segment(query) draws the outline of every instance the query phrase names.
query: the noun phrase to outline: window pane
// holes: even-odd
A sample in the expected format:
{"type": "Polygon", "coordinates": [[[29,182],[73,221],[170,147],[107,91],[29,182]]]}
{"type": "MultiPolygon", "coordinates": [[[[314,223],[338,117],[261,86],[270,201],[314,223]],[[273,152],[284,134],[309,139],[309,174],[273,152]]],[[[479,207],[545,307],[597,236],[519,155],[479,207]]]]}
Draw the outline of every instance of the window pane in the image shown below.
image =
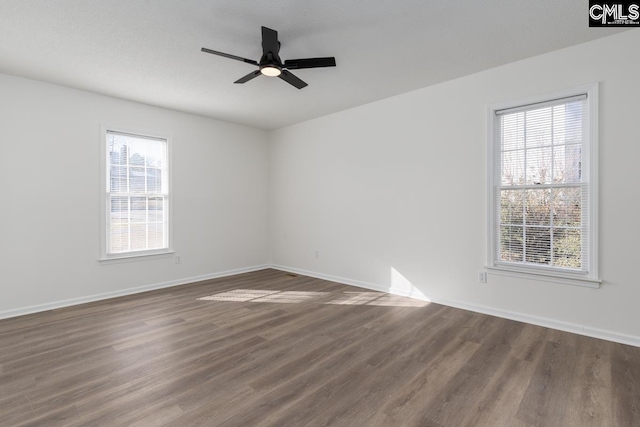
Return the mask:
{"type": "Polygon", "coordinates": [[[127,138],[127,142],[129,149],[129,164],[133,166],[144,166],[147,148],[147,140],[131,136],[127,138]]]}
{"type": "Polygon", "coordinates": [[[526,227],[526,262],[547,265],[551,264],[551,233],[550,228],[544,227],[526,227]]]}
{"type": "Polygon", "coordinates": [[[162,176],[162,170],[153,168],[147,168],[147,193],[162,193],[162,184],[161,180],[162,176]]]}
{"type": "Polygon", "coordinates": [[[524,207],[524,190],[501,190],[500,220],[502,224],[516,224],[523,225],[524,207]]]}
{"type": "Polygon", "coordinates": [[[554,172],[554,183],[574,183],[581,182],[581,146],[573,144],[571,145],[567,145],[554,147],[554,158],[553,162],[554,172]]]}
{"type": "Polygon", "coordinates": [[[147,197],[131,197],[130,220],[132,222],[147,222],[146,211],[146,207],[147,197]]]}
{"type": "Polygon", "coordinates": [[[581,144],[583,141],[583,120],[584,110],[582,102],[572,102],[565,105],[565,144],[581,144]]]}
{"type": "Polygon", "coordinates": [[[156,249],[164,247],[164,223],[158,223],[156,224],[149,224],[148,226],[149,230],[149,234],[148,239],[149,245],[148,249],[156,249]]]}
{"type": "Polygon", "coordinates": [[[142,250],[146,249],[147,242],[146,241],[146,224],[131,224],[130,228],[131,230],[131,250],[133,251],[138,250],[142,250]]]}
{"type": "Polygon", "coordinates": [[[509,226],[500,226],[500,259],[503,261],[523,261],[523,227],[509,226]]]}
{"type": "Polygon", "coordinates": [[[547,148],[530,149],[526,151],[526,173],[527,171],[526,182],[527,185],[545,184],[550,184],[552,179],[551,175],[552,161],[551,157],[552,155],[552,147],[545,147],[547,148]]]}
{"type": "Polygon", "coordinates": [[[111,197],[110,216],[110,220],[117,220],[120,222],[124,222],[128,221],[129,215],[129,202],[128,197],[113,196],[111,197]]]}
{"type": "Polygon", "coordinates": [[[566,126],[565,105],[553,106],[553,144],[555,145],[566,144],[566,126]]]}
{"type": "Polygon", "coordinates": [[[130,158],[130,165],[133,166],[144,166],[145,162],[145,157],[137,152],[133,153],[130,158]]]}
{"type": "Polygon", "coordinates": [[[503,117],[501,129],[502,133],[502,150],[505,151],[517,149],[524,149],[524,113],[518,113],[514,114],[508,114],[503,117]]]}
{"type": "Polygon", "coordinates": [[[553,190],[553,206],[554,226],[569,226],[580,227],[582,222],[581,217],[582,217],[581,200],[582,199],[581,188],[571,187],[567,188],[557,188],[553,190]]]}
{"type": "Polygon", "coordinates": [[[116,220],[111,220],[110,227],[110,253],[118,253],[125,252],[129,250],[129,226],[127,222],[116,220]]]}
{"type": "Polygon", "coordinates": [[[109,153],[109,164],[114,165],[126,165],[127,163],[128,151],[126,143],[125,137],[119,135],[109,134],[108,133],[107,138],[109,153]]]}
{"type": "Polygon", "coordinates": [[[149,222],[160,222],[164,221],[164,199],[161,197],[153,197],[148,199],[148,218],[149,222]]]}
{"type": "Polygon", "coordinates": [[[551,131],[552,127],[552,112],[550,107],[527,111],[526,114],[526,147],[529,148],[544,146],[552,144],[552,135],[551,131]]]}
{"type": "Polygon", "coordinates": [[[145,193],[145,169],[137,167],[129,167],[129,188],[131,193],[145,193]]]}
{"type": "Polygon", "coordinates": [[[502,185],[524,185],[524,172],[525,168],[524,161],[524,150],[519,150],[515,151],[510,151],[502,153],[502,185]]]}
{"type": "Polygon", "coordinates": [[[581,268],[581,235],[580,230],[574,229],[562,229],[554,228],[554,265],[559,267],[574,268],[581,268]]]}
{"type": "Polygon", "coordinates": [[[547,189],[542,190],[526,190],[526,225],[542,225],[551,226],[551,190],[547,189]]]}
{"type": "Polygon", "coordinates": [[[110,166],[110,181],[109,183],[110,187],[110,191],[115,193],[122,192],[127,192],[127,177],[126,166],[110,166]]]}
{"type": "Polygon", "coordinates": [[[149,167],[156,167],[160,168],[164,165],[163,158],[164,150],[162,149],[162,145],[155,141],[147,141],[147,150],[146,165],[149,167]]]}

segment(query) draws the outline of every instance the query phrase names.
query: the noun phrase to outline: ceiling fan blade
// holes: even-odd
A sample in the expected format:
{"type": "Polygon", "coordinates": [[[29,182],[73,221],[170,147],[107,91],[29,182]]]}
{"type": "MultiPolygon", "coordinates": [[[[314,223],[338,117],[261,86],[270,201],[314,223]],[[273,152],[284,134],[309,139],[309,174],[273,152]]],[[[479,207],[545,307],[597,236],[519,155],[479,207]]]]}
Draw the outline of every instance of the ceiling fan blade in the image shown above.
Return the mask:
{"type": "Polygon", "coordinates": [[[336,62],[334,57],[326,57],[322,58],[314,58],[298,59],[288,60],[284,61],[283,67],[289,69],[300,69],[311,68],[328,67],[332,67],[336,66],[336,62]]]}
{"type": "Polygon", "coordinates": [[[257,77],[261,74],[261,70],[257,70],[251,73],[250,73],[234,82],[234,83],[238,84],[242,84],[247,82],[257,77]]]}
{"type": "Polygon", "coordinates": [[[233,59],[254,65],[259,65],[257,61],[252,60],[229,54],[208,49],[203,47],[200,51],[204,52],[225,57],[228,58],[233,59]]]}
{"type": "Polygon", "coordinates": [[[290,84],[299,89],[301,89],[309,85],[291,73],[283,69],[281,73],[278,77],[283,80],[290,84]]]}
{"type": "Polygon", "coordinates": [[[280,44],[278,41],[278,35],[277,31],[268,28],[263,26],[262,29],[262,36],[263,56],[266,56],[270,51],[274,57],[278,57],[278,55],[280,48],[280,44]]]}

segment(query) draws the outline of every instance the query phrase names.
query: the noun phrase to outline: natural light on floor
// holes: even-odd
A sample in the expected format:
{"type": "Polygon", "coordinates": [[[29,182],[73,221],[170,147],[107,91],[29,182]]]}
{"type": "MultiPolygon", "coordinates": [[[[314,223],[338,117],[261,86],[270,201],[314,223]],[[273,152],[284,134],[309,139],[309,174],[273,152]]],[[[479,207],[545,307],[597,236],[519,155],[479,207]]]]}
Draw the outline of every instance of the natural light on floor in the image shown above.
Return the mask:
{"type": "Polygon", "coordinates": [[[328,293],[326,292],[289,291],[265,290],[238,289],[200,298],[197,300],[214,301],[257,302],[288,303],[297,303],[311,300],[311,299],[320,297],[328,293]]]}
{"type": "Polygon", "coordinates": [[[247,302],[290,303],[312,302],[321,304],[340,305],[358,305],[381,306],[414,307],[422,307],[428,305],[430,302],[379,292],[321,292],[299,291],[258,290],[254,289],[238,289],[203,297],[197,299],[203,301],[238,302],[247,302]]]}
{"type": "Polygon", "coordinates": [[[407,296],[424,300],[429,300],[423,292],[415,286],[401,273],[395,268],[391,266],[390,270],[390,274],[391,286],[395,293],[400,293],[407,296]]]}

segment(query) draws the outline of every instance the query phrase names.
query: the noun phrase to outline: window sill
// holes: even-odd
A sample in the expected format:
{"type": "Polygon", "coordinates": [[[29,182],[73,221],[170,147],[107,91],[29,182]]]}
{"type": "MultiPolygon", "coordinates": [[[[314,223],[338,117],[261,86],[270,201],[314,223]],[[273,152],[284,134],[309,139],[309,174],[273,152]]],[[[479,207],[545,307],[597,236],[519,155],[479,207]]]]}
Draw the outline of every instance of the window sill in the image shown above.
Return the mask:
{"type": "Polygon", "coordinates": [[[166,250],[160,252],[156,251],[152,252],[136,253],[130,253],[126,254],[109,256],[101,258],[99,260],[100,265],[105,265],[129,262],[150,260],[157,259],[167,258],[172,257],[176,252],[172,250],[166,250]]]}
{"type": "Polygon", "coordinates": [[[501,266],[495,266],[491,267],[486,267],[488,274],[521,278],[525,279],[552,282],[584,287],[595,288],[599,288],[602,281],[597,279],[593,279],[585,276],[562,275],[561,273],[550,273],[510,268],[501,266]]]}

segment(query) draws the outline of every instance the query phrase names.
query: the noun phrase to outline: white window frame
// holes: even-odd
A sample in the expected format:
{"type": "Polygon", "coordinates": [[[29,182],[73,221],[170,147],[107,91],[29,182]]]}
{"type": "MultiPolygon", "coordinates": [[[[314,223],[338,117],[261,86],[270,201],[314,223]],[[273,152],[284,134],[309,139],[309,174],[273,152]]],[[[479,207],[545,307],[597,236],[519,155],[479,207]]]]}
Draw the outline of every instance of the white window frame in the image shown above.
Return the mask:
{"type": "Polygon", "coordinates": [[[599,111],[598,82],[568,89],[490,105],[487,112],[488,179],[487,220],[487,240],[488,244],[487,263],[486,267],[489,274],[493,274],[596,288],[600,286],[601,282],[598,271],[598,140],[599,133],[598,126],[599,111]],[[495,200],[496,190],[496,156],[500,149],[499,145],[499,116],[496,111],[576,96],[586,94],[589,112],[587,117],[589,129],[589,142],[585,148],[588,150],[587,157],[589,162],[588,169],[589,213],[587,226],[589,231],[588,262],[587,271],[574,272],[551,268],[520,265],[506,265],[499,263],[496,259],[497,245],[495,228],[496,224],[495,200]]]}
{"type": "Polygon", "coordinates": [[[162,132],[126,128],[113,126],[101,125],[100,130],[100,242],[100,252],[99,261],[100,265],[115,263],[145,260],[160,258],[172,257],[175,252],[173,245],[173,219],[172,152],[171,136],[162,134],[162,132]],[[108,240],[108,230],[107,221],[110,216],[107,200],[108,196],[108,177],[109,171],[107,166],[108,152],[109,148],[107,138],[108,132],[128,134],[145,138],[153,138],[165,140],[167,145],[166,173],[168,177],[167,183],[168,247],[164,249],[136,251],[113,254],[107,252],[108,240]]]}

